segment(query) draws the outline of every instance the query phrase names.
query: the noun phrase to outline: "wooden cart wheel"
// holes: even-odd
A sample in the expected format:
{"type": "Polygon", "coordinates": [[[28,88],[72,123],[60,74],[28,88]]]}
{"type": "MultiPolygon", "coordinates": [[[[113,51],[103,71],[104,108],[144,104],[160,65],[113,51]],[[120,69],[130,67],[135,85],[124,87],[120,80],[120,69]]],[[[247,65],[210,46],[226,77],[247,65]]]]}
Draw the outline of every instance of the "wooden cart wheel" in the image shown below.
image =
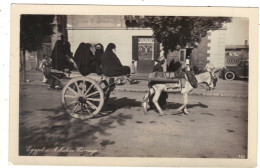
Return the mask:
{"type": "Polygon", "coordinates": [[[100,112],[104,104],[104,94],[103,90],[96,81],[90,78],[86,77],[77,77],[72,79],[64,86],[64,87],[62,91],[62,104],[63,106],[70,115],[75,118],[84,119],[92,118],[100,112]]]}

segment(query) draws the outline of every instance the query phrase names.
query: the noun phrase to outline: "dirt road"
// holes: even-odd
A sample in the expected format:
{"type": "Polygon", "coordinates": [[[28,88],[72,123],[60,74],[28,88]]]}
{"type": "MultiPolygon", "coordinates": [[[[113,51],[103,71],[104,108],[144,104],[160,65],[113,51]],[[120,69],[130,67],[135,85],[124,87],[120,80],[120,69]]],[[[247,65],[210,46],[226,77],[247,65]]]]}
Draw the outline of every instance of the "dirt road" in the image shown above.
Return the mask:
{"type": "Polygon", "coordinates": [[[190,111],[189,115],[178,113],[174,111],[181,105],[182,99],[181,95],[170,95],[168,101],[168,110],[166,110],[164,116],[158,116],[157,112],[153,110],[149,111],[147,115],[144,115],[141,103],[144,93],[128,92],[116,92],[112,93],[111,98],[105,106],[101,114],[94,119],[84,120],[84,121],[72,118],[64,112],[61,106],[60,97],[62,92],[54,90],[48,90],[43,86],[26,85],[24,89],[21,89],[20,100],[20,112],[19,145],[20,155],[53,156],[81,156],[116,157],[147,157],[200,158],[245,158],[247,155],[247,128],[248,123],[247,98],[243,98],[208,96],[189,96],[189,101],[188,110],[190,111]]]}

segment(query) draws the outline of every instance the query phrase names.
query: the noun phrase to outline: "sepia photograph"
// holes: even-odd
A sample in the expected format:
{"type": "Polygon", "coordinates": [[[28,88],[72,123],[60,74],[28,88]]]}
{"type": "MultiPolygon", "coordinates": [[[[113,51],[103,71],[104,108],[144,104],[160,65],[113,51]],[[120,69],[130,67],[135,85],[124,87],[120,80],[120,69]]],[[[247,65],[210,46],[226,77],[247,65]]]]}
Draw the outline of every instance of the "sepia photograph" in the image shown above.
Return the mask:
{"type": "MultiPolygon", "coordinates": [[[[79,165],[74,160],[90,159],[85,165],[102,165],[102,161],[127,159],[129,166],[143,165],[148,166],[147,161],[151,160],[161,166],[171,166],[175,165],[190,166],[186,161],[195,159],[194,165],[216,166],[231,163],[235,165],[256,165],[257,97],[254,93],[254,86],[257,82],[257,39],[258,9],[250,8],[204,8],[194,7],[189,9],[182,7],[134,7],[74,6],[64,7],[54,12],[53,9],[60,6],[14,5],[12,15],[11,39],[13,47],[11,51],[11,72],[12,102],[10,116],[10,150],[11,162],[22,164],[38,164],[32,160],[42,159],[41,164],[56,163],[59,159],[71,161],[59,165],[79,165]],[[69,13],[65,12],[68,7],[72,9],[69,13]],[[131,159],[140,159],[131,163],[131,159]],[[164,163],[161,159],[167,159],[164,163]]],[[[110,161],[109,165],[126,165],[110,161]]]]}

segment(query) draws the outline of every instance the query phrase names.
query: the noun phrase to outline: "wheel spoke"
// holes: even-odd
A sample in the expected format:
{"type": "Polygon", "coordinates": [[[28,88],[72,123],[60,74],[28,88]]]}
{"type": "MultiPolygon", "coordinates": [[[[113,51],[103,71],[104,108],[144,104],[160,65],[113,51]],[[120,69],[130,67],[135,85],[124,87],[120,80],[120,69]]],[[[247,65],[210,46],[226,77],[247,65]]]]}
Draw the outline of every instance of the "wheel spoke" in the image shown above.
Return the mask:
{"type": "Polygon", "coordinates": [[[78,82],[74,82],[75,85],[78,91],[78,93],[81,93],[81,91],[78,84],[76,83],[78,82]]]}
{"type": "Polygon", "coordinates": [[[66,95],[63,97],[68,98],[76,98],[76,96],[70,95],[66,95]]]}
{"type": "Polygon", "coordinates": [[[81,115],[83,115],[83,106],[84,106],[81,102],[81,115]]]}
{"type": "Polygon", "coordinates": [[[83,95],[86,91],[86,84],[84,80],[83,85],[83,95]]]}
{"type": "Polygon", "coordinates": [[[79,104],[80,103],[78,103],[73,110],[73,113],[75,113],[75,110],[78,108],[79,104]]]}
{"type": "Polygon", "coordinates": [[[94,98],[87,98],[87,100],[96,101],[100,101],[100,99],[94,98]]]}
{"type": "Polygon", "coordinates": [[[92,94],[86,95],[85,99],[86,98],[87,98],[98,93],[99,93],[99,91],[95,91],[95,92],[90,93],[92,94]]]}
{"type": "Polygon", "coordinates": [[[84,104],[84,106],[86,110],[87,113],[90,114],[91,114],[90,109],[89,111],[90,105],[88,108],[87,104],[84,104]]]}
{"type": "Polygon", "coordinates": [[[67,88],[76,95],[79,95],[77,92],[70,87],[67,88]]]}
{"type": "MultiPolygon", "coordinates": [[[[94,109],[97,109],[97,106],[90,102],[91,101],[86,100],[86,102],[92,106],[94,106],[94,109]]],[[[91,106],[91,108],[92,108],[92,107],[91,106]]]]}
{"type": "Polygon", "coordinates": [[[70,102],[67,106],[75,105],[77,102],[77,100],[73,100],[75,101],[70,102]]]}
{"type": "Polygon", "coordinates": [[[87,91],[86,90],[85,95],[87,95],[90,90],[91,90],[94,85],[92,84],[91,84],[87,91]]]}

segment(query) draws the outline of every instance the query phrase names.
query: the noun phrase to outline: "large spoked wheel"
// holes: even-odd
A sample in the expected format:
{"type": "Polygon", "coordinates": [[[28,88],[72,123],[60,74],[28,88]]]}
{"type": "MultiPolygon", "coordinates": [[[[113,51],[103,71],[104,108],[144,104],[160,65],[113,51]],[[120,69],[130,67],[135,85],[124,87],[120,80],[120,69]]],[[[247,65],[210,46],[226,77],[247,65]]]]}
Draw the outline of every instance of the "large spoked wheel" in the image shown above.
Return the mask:
{"type": "Polygon", "coordinates": [[[235,78],[235,74],[234,73],[230,71],[231,72],[226,72],[225,75],[225,79],[228,80],[233,80],[235,78]]]}
{"type": "Polygon", "coordinates": [[[103,90],[96,81],[87,77],[78,77],[70,80],[63,89],[62,92],[62,104],[64,108],[65,108],[67,113],[69,113],[72,117],[82,119],[88,119],[93,117],[98,114],[101,110],[104,104],[104,94],[103,90]]]}

